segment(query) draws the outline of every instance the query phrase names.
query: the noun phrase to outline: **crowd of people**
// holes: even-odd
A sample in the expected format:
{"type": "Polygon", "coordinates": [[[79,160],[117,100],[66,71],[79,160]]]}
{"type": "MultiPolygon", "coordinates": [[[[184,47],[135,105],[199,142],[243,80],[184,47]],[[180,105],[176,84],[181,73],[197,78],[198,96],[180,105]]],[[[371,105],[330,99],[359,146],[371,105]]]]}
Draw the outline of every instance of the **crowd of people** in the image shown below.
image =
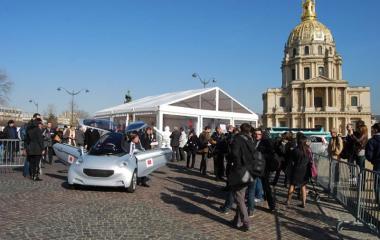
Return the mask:
{"type": "MultiPolygon", "coordinates": [[[[220,208],[221,213],[226,214],[230,213],[232,206],[236,202],[236,213],[232,224],[243,231],[248,231],[250,227],[250,218],[254,216],[255,206],[258,202],[266,201],[271,212],[276,212],[276,198],[273,194],[272,188],[277,185],[282,171],[284,176],[284,186],[287,190],[288,194],[285,204],[287,206],[291,204],[293,193],[297,191],[300,201],[299,207],[305,208],[307,203],[307,186],[311,179],[317,175],[317,170],[314,162],[311,147],[311,139],[300,132],[296,133],[286,132],[276,139],[271,138],[268,131],[260,128],[254,128],[245,122],[238,128],[231,126],[224,128],[218,126],[213,130],[207,125],[198,137],[194,129],[174,128],[172,132],[168,126],[161,134],[163,145],[172,148],[172,162],[186,161],[186,168],[190,170],[199,165],[199,171],[201,175],[208,175],[211,171],[207,168],[209,159],[213,160],[213,173],[216,181],[225,182],[226,186],[222,190],[226,192],[224,204],[220,208]],[[198,154],[201,155],[200,163],[196,164],[198,154]]],[[[35,114],[32,120],[17,132],[13,121],[9,121],[7,126],[1,134],[0,139],[22,139],[25,144],[26,161],[28,168],[25,175],[30,175],[31,179],[37,181],[41,180],[39,176],[41,161],[52,164],[53,154],[52,146],[56,143],[64,143],[90,150],[100,137],[99,132],[94,128],[88,128],[85,132],[83,128],[67,127],[53,129],[51,122],[44,125],[39,114],[35,114]]],[[[340,136],[335,128],[330,130],[331,136],[327,149],[329,157],[334,160],[343,161],[357,165],[361,169],[365,168],[366,160],[372,163],[374,172],[380,172],[380,123],[375,124],[372,128],[373,137],[369,139],[367,126],[360,120],[355,127],[349,123],[346,128],[348,134],[344,137],[340,136]]],[[[152,128],[148,126],[143,133],[134,132],[129,134],[124,148],[126,152],[133,153],[136,149],[149,150],[158,145],[157,137],[152,128]]],[[[380,198],[380,180],[374,183],[377,202],[380,198]]],[[[148,187],[147,178],[142,178],[138,181],[144,186],[148,187]]]]}
{"type": "MultiPolygon", "coordinates": [[[[216,127],[213,132],[210,127],[206,126],[198,137],[194,129],[190,129],[187,134],[183,128],[175,128],[169,135],[169,143],[173,150],[173,156],[172,161],[186,161],[186,168],[193,169],[196,165],[196,154],[201,155],[199,171],[203,176],[211,173],[207,168],[209,159],[213,159],[213,172],[216,181],[225,181],[227,186],[222,189],[227,192],[224,204],[220,207],[220,211],[225,214],[230,213],[233,203],[237,205],[235,217],[233,221],[234,226],[246,232],[250,229],[249,218],[254,216],[255,206],[258,202],[267,201],[270,212],[276,211],[276,199],[272,190],[272,186],[276,186],[282,171],[284,175],[284,185],[287,189],[288,195],[285,203],[286,207],[291,204],[293,194],[297,191],[300,201],[299,208],[305,208],[307,204],[308,184],[312,178],[317,176],[317,169],[313,159],[313,154],[311,148],[311,139],[300,132],[296,133],[286,132],[276,139],[271,138],[268,131],[258,128],[254,128],[248,124],[243,124],[238,128],[227,126],[225,134],[221,127],[216,127]]],[[[336,129],[330,129],[331,137],[327,149],[329,157],[335,160],[344,161],[358,165],[360,169],[364,169],[366,159],[374,165],[373,170],[380,172],[380,133],[379,124],[375,124],[372,128],[373,137],[369,141],[368,130],[363,121],[359,121],[354,130],[352,124],[347,124],[347,135],[341,138],[336,129]]],[[[376,183],[374,187],[379,188],[380,183],[376,183]]]]}
{"type": "Polygon", "coordinates": [[[88,128],[85,132],[82,127],[77,127],[79,128],[64,126],[63,128],[53,127],[52,122],[47,122],[44,124],[40,114],[35,113],[32,118],[27,124],[20,126],[18,131],[13,120],[8,121],[7,126],[0,133],[0,139],[5,139],[4,144],[0,142],[0,156],[11,162],[16,154],[21,154],[26,156],[23,174],[25,177],[30,176],[31,179],[35,181],[41,181],[40,175],[44,164],[52,164],[54,152],[53,147],[54,143],[63,143],[78,147],[83,147],[88,150],[97,142],[100,137],[99,132],[95,129],[88,128]],[[24,146],[20,146],[20,139],[24,144],[24,146]],[[20,152],[22,148],[24,150],[20,152]]]}

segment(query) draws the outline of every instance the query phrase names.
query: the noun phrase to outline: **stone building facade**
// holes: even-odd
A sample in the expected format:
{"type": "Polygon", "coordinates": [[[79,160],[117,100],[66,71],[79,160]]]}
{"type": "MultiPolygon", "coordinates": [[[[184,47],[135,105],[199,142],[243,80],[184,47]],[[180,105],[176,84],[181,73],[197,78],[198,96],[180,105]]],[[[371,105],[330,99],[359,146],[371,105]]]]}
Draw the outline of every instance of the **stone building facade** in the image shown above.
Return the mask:
{"type": "Polygon", "coordinates": [[[285,47],[282,65],[282,88],[270,88],[263,95],[263,122],[266,127],[282,127],[307,128],[322,127],[326,130],[333,128],[344,134],[346,123],[355,123],[362,119],[369,127],[371,120],[370,87],[353,87],[343,78],[342,63],[342,58],[337,51],[335,42],[331,31],[324,25],[317,20],[315,0],[304,0],[303,5],[302,21],[291,33],[285,47]]]}

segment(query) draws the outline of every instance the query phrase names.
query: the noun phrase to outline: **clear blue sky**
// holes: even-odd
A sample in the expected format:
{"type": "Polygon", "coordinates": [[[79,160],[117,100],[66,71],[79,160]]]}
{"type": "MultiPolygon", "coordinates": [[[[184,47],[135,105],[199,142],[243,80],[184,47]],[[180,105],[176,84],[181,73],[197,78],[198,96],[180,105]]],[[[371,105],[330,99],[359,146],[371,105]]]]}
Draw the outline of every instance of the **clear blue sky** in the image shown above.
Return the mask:
{"type": "MultiPolygon", "coordinates": [[[[59,86],[74,89],[89,88],[92,93],[80,95],[77,99],[79,107],[91,113],[100,109],[122,103],[124,95],[129,88],[134,98],[172,91],[201,88],[201,84],[190,76],[194,72],[198,72],[206,78],[215,76],[218,85],[258,113],[262,112],[262,92],[271,87],[279,87],[281,83],[281,65],[284,45],[291,30],[300,22],[301,0],[151,0],[32,0],[0,0],[0,69],[5,70],[14,84],[10,105],[32,112],[36,108],[27,101],[32,98],[39,102],[42,110],[49,104],[54,104],[59,112],[68,109],[69,96],[55,90],[59,86]]],[[[375,100],[380,98],[380,56],[379,0],[349,0],[343,1],[317,0],[317,11],[319,20],[331,29],[344,62],[343,69],[344,78],[355,86],[372,86],[372,108],[375,113],[380,113],[380,103],[375,100]]]]}

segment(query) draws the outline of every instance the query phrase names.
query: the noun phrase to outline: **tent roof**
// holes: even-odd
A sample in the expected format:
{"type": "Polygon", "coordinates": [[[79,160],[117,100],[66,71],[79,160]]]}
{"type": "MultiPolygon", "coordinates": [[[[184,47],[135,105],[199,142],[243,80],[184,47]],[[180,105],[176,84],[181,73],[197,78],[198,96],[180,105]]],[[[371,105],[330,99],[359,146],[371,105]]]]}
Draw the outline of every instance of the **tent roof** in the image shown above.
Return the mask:
{"type": "Polygon", "coordinates": [[[95,116],[103,116],[115,114],[131,113],[136,112],[143,112],[156,111],[162,106],[172,105],[188,99],[192,99],[198,96],[209,93],[213,92],[218,91],[222,93],[233,101],[237,104],[249,114],[257,115],[248,108],[243,105],[236,100],[218,87],[214,87],[212,88],[207,88],[192,90],[168,93],[163,94],[154,96],[150,96],[138,99],[129,103],[119,105],[109,108],[101,110],[95,113],[95,116]]]}

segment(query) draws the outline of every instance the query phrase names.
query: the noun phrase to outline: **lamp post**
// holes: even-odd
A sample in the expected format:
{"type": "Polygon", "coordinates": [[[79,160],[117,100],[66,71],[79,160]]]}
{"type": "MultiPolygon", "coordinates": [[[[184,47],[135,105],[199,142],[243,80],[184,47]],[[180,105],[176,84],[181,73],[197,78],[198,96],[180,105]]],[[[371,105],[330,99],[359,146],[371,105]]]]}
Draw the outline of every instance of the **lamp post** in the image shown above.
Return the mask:
{"type": "Polygon", "coordinates": [[[70,125],[73,126],[74,122],[74,97],[79,94],[83,91],[86,93],[89,93],[89,90],[87,89],[82,89],[78,91],[72,90],[73,91],[66,90],[68,89],[61,87],[59,87],[58,86],[57,91],[61,91],[63,90],[68,94],[71,96],[71,116],[70,125]]]}
{"type": "Polygon", "coordinates": [[[29,103],[33,103],[35,106],[37,111],[35,112],[38,113],[39,107],[39,106],[38,102],[37,102],[33,100],[29,100],[29,103]]]}
{"type": "Polygon", "coordinates": [[[206,88],[206,86],[212,82],[212,83],[216,83],[217,82],[215,78],[212,78],[208,80],[206,80],[200,77],[201,76],[197,73],[193,73],[192,76],[194,78],[198,78],[203,85],[204,88],[206,88]]]}

